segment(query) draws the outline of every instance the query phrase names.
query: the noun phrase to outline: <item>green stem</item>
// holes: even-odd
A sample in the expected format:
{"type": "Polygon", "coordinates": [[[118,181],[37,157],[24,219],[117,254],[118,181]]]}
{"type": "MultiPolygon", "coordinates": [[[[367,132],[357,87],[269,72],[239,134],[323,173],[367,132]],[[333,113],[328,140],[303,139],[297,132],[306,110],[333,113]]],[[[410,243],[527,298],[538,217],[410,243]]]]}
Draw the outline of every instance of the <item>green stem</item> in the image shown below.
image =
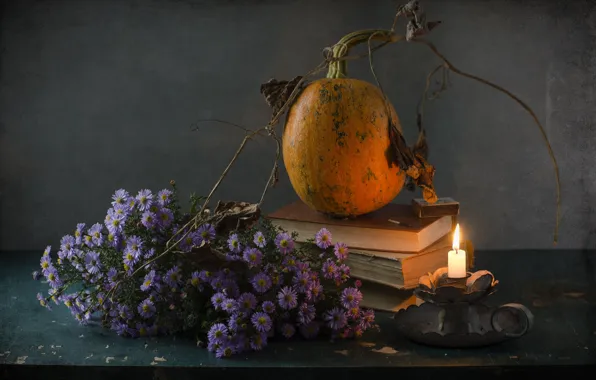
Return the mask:
{"type": "Polygon", "coordinates": [[[347,61],[341,58],[346,56],[351,48],[361,43],[367,43],[371,40],[378,40],[386,42],[394,42],[398,40],[398,36],[390,30],[370,29],[352,32],[340,39],[332,48],[331,58],[334,60],[329,64],[329,68],[327,78],[333,79],[338,78],[343,78],[347,76],[347,61]]]}

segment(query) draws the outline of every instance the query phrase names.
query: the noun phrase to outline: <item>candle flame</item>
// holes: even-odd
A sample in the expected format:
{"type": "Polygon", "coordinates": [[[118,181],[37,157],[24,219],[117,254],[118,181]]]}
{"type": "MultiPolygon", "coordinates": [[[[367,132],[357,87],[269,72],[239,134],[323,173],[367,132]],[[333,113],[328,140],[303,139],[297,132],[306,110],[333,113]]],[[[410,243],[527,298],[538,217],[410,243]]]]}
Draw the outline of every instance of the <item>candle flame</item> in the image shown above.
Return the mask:
{"type": "Polygon", "coordinates": [[[455,230],[453,237],[452,249],[456,251],[459,250],[460,240],[460,231],[459,224],[457,224],[455,230]]]}

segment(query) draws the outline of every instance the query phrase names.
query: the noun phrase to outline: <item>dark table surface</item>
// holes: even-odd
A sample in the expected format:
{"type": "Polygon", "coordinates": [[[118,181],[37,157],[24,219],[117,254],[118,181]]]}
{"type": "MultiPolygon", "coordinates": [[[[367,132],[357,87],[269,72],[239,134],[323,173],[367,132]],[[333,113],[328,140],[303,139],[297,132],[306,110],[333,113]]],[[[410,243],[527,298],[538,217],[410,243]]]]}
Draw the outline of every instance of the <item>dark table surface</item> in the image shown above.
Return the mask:
{"type": "Polygon", "coordinates": [[[38,268],[40,252],[0,252],[0,379],[65,379],[83,376],[85,380],[138,376],[144,379],[163,379],[212,378],[230,374],[245,377],[253,370],[255,378],[320,378],[332,376],[351,378],[373,375],[396,375],[402,378],[459,377],[480,374],[484,377],[510,376],[514,374],[557,375],[596,374],[596,252],[555,250],[549,251],[477,251],[476,269],[490,269],[500,282],[498,291],[486,301],[493,305],[516,301],[528,306],[535,315],[534,329],[524,337],[482,349],[447,349],[431,348],[409,342],[397,333],[390,314],[378,313],[377,319],[382,331],[367,333],[360,341],[345,341],[332,343],[327,341],[274,343],[261,352],[242,354],[231,359],[218,359],[191,341],[172,337],[140,339],[127,339],[96,326],[80,326],[63,306],[56,306],[52,312],[40,307],[35,297],[37,292],[47,291],[47,284],[33,281],[30,274],[38,268]]]}

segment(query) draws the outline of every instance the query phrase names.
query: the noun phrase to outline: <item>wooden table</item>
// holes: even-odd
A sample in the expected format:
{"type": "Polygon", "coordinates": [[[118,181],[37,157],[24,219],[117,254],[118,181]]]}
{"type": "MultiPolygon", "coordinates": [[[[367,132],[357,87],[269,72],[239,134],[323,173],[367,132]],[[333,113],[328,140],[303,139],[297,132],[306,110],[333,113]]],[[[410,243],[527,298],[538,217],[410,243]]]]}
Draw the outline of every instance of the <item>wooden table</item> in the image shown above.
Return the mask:
{"type": "Polygon", "coordinates": [[[47,285],[32,280],[30,273],[38,268],[40,252],[0,252],[0,379],[110,379],[123,378],[144,380],[161,379],[207,379],[229,375],[241,379],[363,379],[367,376],[390,376],[394,379],[442,377],[462,379],[474,375],[490,378],[515,375],[542,375],[593,378],[596,373],[596,252],[559,250],[555,251],[477,251],[476,269],[489,269],[500,280],[499,291],[489,299],[489,303],[519,302],[529,306],[535,316],[534,329],[523,338],[483,349],[455,350],[430,348],[407,341],[395,331],[390,314],[377,314],[381,332],[369,332],[359,341],[330,342],[326,341],[309,342],[299,341],[272,343],[263,352],[242,354],[231,359],[220,360],[191,341],[172,337],[140,339],[127,339],[96,326],[79,326],[63,305],[48,311],[40,306],[35,297],[38,291],[47,291],[47,285]]]}

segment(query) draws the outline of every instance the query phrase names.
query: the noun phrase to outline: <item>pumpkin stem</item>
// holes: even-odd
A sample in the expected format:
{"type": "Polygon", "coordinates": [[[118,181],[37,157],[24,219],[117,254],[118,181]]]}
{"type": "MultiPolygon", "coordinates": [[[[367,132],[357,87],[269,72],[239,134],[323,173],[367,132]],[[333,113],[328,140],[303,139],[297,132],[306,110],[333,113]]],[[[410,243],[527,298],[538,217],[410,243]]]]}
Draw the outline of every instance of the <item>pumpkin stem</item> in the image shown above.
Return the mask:
{"type": "Polygon", "coordinates": [[[332,61],[330,62],[327,77],[332,79],[337,78],[342,78],[347,76],[347,60],[343,59],[348,53],[350,49],[354,46],[361,43],[368,43],[369,40],[378,40],[386,42],[396,42],[401,38],[390,30],[369,29],[352,32],[340,39],[331,49],[331,57],[332,61]]]}

